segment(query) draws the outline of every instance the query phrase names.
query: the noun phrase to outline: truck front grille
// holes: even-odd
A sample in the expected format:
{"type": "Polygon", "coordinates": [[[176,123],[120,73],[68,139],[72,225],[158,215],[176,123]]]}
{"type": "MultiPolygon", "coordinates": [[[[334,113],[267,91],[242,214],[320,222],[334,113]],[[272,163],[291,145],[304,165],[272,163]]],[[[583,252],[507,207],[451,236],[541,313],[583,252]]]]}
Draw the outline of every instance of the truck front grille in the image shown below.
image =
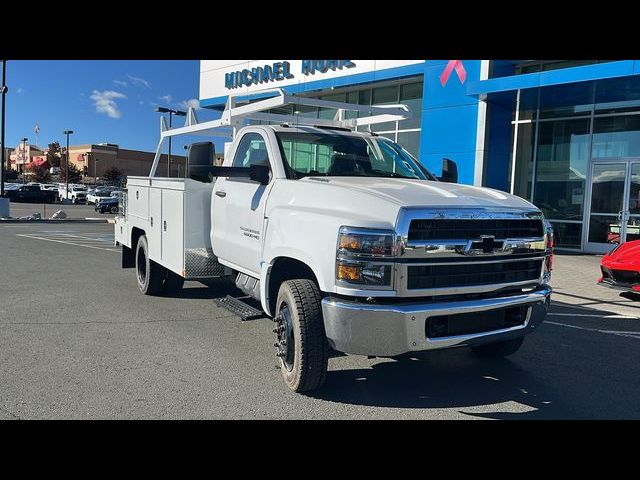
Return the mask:
{"type": "Polygon", "coordinates": [[[407,289],[423,289],[473,286],[523,282],[538,280],[541,274],[542,259],[534,259],[509,262],[483,263],[479,262],[460,264],[409,266],[407,289]]]}
{"type": "Polygon", "coordinates": [[[485,236],[492,236],[499,239],[542,237],[544,233],[542,220],[536,219],[418,219],[411,221],[408,234],[408,241],[453,240],[457,239],[472,240],[485,236]]]}

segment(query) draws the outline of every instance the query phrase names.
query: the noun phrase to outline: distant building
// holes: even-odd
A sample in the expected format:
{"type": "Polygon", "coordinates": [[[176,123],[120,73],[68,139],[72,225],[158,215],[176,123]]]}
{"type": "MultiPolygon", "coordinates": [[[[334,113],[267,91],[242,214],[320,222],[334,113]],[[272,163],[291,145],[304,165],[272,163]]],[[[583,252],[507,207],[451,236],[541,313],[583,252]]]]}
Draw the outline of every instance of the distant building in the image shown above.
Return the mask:
{"type": "MultiPolygon", "coordinates": [[[[94,181],[94,177],[101,178],[108,169],[116,167],[126,176],[144,176],[149,174],[156,153],[121,148],[114,144],[100,143],[102,144],[88,144],[69,147],[69,155],[71,164],[75,164],[78,169],[85,174],[85,178],[89,181],[94,181]]],[[[183,177],[186,160],[185,156],[177,155],[172,152],[170,177],[183,177]]],[[[167,154],[162,154],[158,167],[158,176],[167,176],[167,162],[168,158],[167,154]]],[[[64,156],[60,166],[64,169],[64,156]]]]}
{"type": "Polygon", "coordinates": [[[15,149],[11,150],[10,157],[11,169],[19,172],[23,172],[31,162],[37,159],[40,160],[43,156],[46,160],[46,153],[38,146],[20,142],[15,149]]]}
{"type": "MultiPolygon", "coordinates": [[[[116,167],[126,176],[145,176],[149,174],[156,153],[120,148],[117,144],[100,143],[98,144],[86,144],[69,147],[69,155],[70,163],[74,165],[83,173],[86,182],[94,182],[96,177],[100,179],[108,169],[116,167]]],[[[34,162],[45,162],[47,152],[35,146],[27,144],[25,153],[22,149],[22,143],[15,149],[11,150],[11,169],[22,172],[23,168],[34,162]]],[[[184,177],[186,159],[185,155],[178,155],[172,152],[170,177],[184,177]]],[[[168,155],[162,153],[157,171],[158,176],[167,176],[167,167],[168,155]]],[[[215,163],[219,165],[222,160],[222,154],[216,154],[215,163]]],[[[63,169],[66,156],[63,149],[60,165],[63,169]]]]}

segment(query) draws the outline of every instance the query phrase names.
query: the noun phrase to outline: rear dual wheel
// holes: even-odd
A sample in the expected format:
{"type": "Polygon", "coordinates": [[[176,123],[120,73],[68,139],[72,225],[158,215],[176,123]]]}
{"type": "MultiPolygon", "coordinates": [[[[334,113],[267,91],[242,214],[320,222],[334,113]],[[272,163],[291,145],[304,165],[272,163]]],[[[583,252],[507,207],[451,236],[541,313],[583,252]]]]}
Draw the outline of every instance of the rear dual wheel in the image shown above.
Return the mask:
{"type": "Polygon", "coordinates": [[[184,282],[184,278],[160,265],[149,258],[149,251],[148,242],[145,235],[139,237],[136,249],[136,276],[138,287],[143,294],[148,295],[157,295],[161,293],[177,293],[182,289],[184,282]]]}

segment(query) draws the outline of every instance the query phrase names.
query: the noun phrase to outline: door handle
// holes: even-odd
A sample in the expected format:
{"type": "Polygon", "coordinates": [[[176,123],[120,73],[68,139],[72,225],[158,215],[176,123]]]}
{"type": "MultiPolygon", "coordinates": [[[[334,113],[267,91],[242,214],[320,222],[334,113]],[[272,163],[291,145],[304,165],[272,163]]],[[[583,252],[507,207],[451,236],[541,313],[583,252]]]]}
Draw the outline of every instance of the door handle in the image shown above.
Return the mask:
{"type": "Polygon", "coordinates": [[[219,190],[215,192],[215,195],[219,197],[224,198],[226,196],[226,192],[221,190],[219,190]]]}

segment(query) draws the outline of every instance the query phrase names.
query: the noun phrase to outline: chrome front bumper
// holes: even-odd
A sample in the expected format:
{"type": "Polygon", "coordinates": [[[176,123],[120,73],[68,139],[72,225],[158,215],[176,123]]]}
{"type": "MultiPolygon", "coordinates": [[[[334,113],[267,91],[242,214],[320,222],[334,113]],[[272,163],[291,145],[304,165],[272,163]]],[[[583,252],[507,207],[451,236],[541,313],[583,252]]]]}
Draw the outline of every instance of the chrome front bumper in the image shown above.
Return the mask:
{"type": "Polygon", "coordinates": [[[333,297],[327,297],[322,300],[323,317],[327,337],[331,346],[337,351],[354,354],[381,356],[394,356],[409,352],[445,348],[464,345],[475,345],[521,337],[529,333],[544,320],[547,313],[551,291],[550,286],[544,285],[531,292],[511,296],[452,302],[409,303],[389,305],[371,304],[344,300],[333,297]],[[429,339],[426,334],[425,325],[429,317],[502,309],[516,306],[529,306],[525,321],[522,325],[479,333],[429,339]]]}

